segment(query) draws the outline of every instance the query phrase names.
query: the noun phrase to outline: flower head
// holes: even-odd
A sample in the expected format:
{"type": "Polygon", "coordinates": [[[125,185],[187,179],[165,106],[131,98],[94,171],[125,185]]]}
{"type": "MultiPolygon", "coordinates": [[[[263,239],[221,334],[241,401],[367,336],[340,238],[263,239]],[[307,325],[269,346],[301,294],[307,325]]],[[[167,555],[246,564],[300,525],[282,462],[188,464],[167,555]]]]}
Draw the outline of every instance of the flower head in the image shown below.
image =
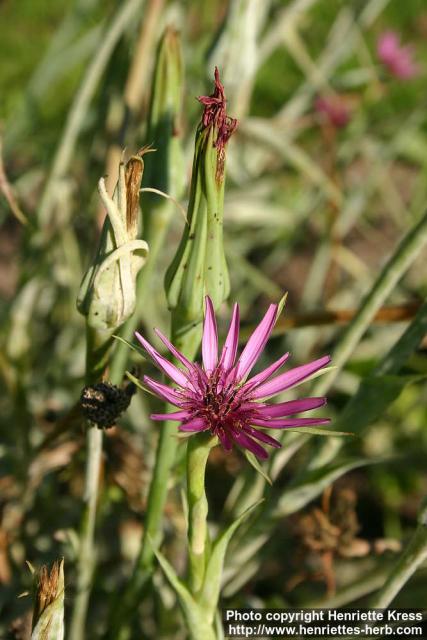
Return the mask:
{"type": "Polygon", "coordinates": [[[264,317],[252,334],[236,361],[239,332],[239,307],[235,303],[229,330],[222,351],[218,355],[218,340],[216,320],[212,300],[206,296],[206,309],[204,321],[202,343],[202,366],[191,362],[173,346],[159,330],[154,331],[183,368],[176,366],[161,355],[137,332],[136,336],[156,366],[166,374],[177,386],[172,387],[159,383],[148,376],[144,376],[145,385],[160,398],[176,406],[179,410],[174,413],[151,415],[153,420],[175,420],[180,422],[179,431],[189,433],[208,432],[217,437],[226,451],[231,451],[233,444],[248,450],[261,459],[267,458],[268,454],[260,443],[280,448],[281,444],[263,430],[301,427],[328,423],[330,419],[318,418],[294,418],[295,414],[319,407],[326,403],[326,397],[311,397],[274,404],[268,404],[267,399],[298,384],[330,362],[330,356],[325,356],[308,364],[297,367],[275,376],[274,375],[288,359],[289,353],[285,354],[266,369],[248,380],[248,376],[263,350],[275,324],[279,305],[271,304],[264,317]]]}
{"type": "Polygon", "coordinates": [[[389,71],[393,75],[398,78],[404,79],[408,79],[417,75],[419,71],[419,67],[415,62],[413,58],[413,48],[410,46],[401,46],[398,34],[393,31],[387,31],[379,36],[377,43],[377,54],[379,59],[382,63],[389,71]]]}
{"type": "Polygon", "coordinates": [[[314,108],[316,112],[327,119],[332,126],[338,129],[344,128],[349,123],[351,115],[348,106],[341,97],[337,96],[325,97],[327,96],[318,96],[314,102],[314,108]]]}

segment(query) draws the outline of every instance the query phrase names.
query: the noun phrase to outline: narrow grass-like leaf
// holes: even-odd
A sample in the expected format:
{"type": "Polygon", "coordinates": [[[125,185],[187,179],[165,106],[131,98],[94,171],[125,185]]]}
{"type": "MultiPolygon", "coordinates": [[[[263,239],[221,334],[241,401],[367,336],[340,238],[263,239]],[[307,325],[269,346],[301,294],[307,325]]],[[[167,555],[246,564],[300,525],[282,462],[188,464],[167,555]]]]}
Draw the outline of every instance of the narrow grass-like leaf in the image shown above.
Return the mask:
{"type": "Polygon", "coordinates": [[[174,569],[161,552],[153,548],[154,553],[165,575],[176,593],[190,632],[192,640],[199,640],[202,638],[208,640],[215,640],[215,635],[211,625],[207,622],[205,610],[196,602],[187,588],[177,575],[174,569]]]}
{"type": "MultiPolygon", "coordinates": [[[[427,300],[420,308],[412,322],[370,375],[362,381],[356,394],[352,396],[335,424],[336,426],[349,427],[361,434],[365,428],[378,419],[400,394],[406,385],[423,379],[419,376],[397,376],[400,370],[421,342],[427,330],[427,300]],[[364,410],[360,411],[361,406],[364,410]]],[[[337,454],[339,447],[336,440],[329,443],[315,456],[311,463],[311,467],[319,467],[331,461],[337,454]]]]}
{"type": "Polygon", "coordinates": [[[301,427],[299,428],[290,428],[286,429],[287,432],[304,433],[311,435],[316,435],[330,437],[343,437],[352,436],[356,434],[349,432],[336,431],[318,428],[306,427],[301,427]]]}
{"type": "Polygon", "coordinates": [[[262,499],[250,507],[237,518],[219,537],[213,544],[211,554],[207,566],[202,591],[198,601],[202,610],[203,610],[208,621],[212,623],[214,618],[219,597],[221,580],[225,556],[229,542],[234,533],[239,526],[248,516],[262,501],[262,499]]]}
{"type": "Polygon", "coordinates": [[[331,359],[336,367],[335,371],[317,384],[313,391],[313,395],[323,395],[328,392],[339,372],[349,359],[372,320],[375,314],[414,261],[427,242],[427,211],[420,218],[406,233],[379,274],[373,285],[363,301],[356,315],[345,331],[331,359]]]}
{"type": "Polygon", "coordinates": [[[382,376],[369,376],[362,381],[356,394],[346,406],[336,424],[342,427],[349,427],[355,432],[359,433],[370,424],[379,419],[393,402],[397,399],[406,386],[424,380],[426,376],[422,375],[407,375],[403,376],[393,375],[384,375],[382,376]]]}
{"type": "Polygon", "coordinates": [[[398,560],[379,593],[373,599],[371,607],[384,608],[388,607],[410,578],[418,568],[427,558],[427,498],[422,503],[418,519],[419,524],[417,528],[405,550],[398,560]]]}
{"type": "Polygon", "coordinates": [[[138,345],[129,341],[121,336],[114,334],[112,337],[117,340],[124,344],[132,350],[136,352],[140,356],[144,358],[144,360],[148,360],[147,355],[147,353],[138,345]]]}
{"type": "Polygon", "coordinates": [[[244,450],[245,457],[254,469],[265,479],[268,484],[272,485],[272,481],[271,479],[262,465],[253,453],[247,450],[244,450]]]}
{"type": "Polygon", "coordinates": [[[377,462],[364,458],[356,458],[325,466],[321,468],[307,471],[300,476],[279,499],[274,511],[274,515],[278,518],[295,512],[304,507],[311,501],[321,494],[324,490],[344,474],[356,468],[377,462]]]}
{"type": "Polygon", "coordinates": [[[136,377],[133,374],[126,370],[125,374],[127,378],[141,390],[155,397],[156,397],[154,393],[147,387],[136,377]]]}
{"type": "Polygon", "coordinates": [[[286,303],[288,296],[288,292],[286,292],[279,301],[278,306],[276,317],[276,322],[280,316],[281,315],[286,304],[286,303]]]}

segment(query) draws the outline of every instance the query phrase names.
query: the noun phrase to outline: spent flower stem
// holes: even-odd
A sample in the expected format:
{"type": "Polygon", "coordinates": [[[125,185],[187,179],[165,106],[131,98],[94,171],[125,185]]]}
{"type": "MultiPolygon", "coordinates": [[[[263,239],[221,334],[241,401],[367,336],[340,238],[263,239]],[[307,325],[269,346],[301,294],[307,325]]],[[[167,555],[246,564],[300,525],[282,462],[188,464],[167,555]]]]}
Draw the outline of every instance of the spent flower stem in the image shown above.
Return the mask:
{"type": "MultiPolygon", "coordinates": [[[[96,559],[96,550],[94,539],[100,474],[102,454],[103,431],[95,426],[88,426],[86,438],[86,461],[84,494],[83,499],[84,503],[79,538],[79,548],[76,572],[76,591],[70,626],[69,640],[83,640],[92,580],[96,559]]],[[[87,327],[87,339],[86,384],[92,384],[102,378],[106,369],[112,343],[112,338],[108,333],[100,332],[87,327]]]]}

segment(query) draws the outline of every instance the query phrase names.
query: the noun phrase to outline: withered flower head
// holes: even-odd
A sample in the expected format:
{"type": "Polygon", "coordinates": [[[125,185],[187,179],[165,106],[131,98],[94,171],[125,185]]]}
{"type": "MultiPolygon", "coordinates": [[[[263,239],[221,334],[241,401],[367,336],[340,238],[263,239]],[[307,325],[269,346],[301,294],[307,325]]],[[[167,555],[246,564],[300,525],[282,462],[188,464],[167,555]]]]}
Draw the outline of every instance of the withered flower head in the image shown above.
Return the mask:
{"type": "Polygon", "coordinates": [[[95,330],[112,333],[131,316],[135,309],[136,297],[136,277],[145,262],[149,247],[144,240],[138,238],[139,194],[144,167],[143,155],[153,150],[148,147],[144,147],[124,165],[123,161],[119,166],[119,178],[112,198],[107,192],[104,178],[99,179],[98,190],[107,214],[104,224],[97,253],[82,281],[77,301],[78,310],[86,316],[88,326],[95,330]]]}
{"type": "Polygon", "coordinates": [[[209,96],[199,96],[198,100],[204,107],[204,111],[202,115],[202,127],[207,129],[213,126],[215,130],[214,139],[214,145],[218,152],[217,175],[217,179],[222,177],[224,161],[224,149],[229,139],[236,129],[238,124],[237,119],[228,116],[226,110],[226,104],[227,102],[223,86],[220,80],[218,68],[215,67],[214,77],[215,86],[213,94],[209,96]]]}
{"type": "Polygon", "coordinates": [[[134,384],[127,384],[124,389],[105,381],[90,386],[85,386],[82,391],[80,399],[80,403],[81,409],[85,417],[99,428],[109,428],[114,426],[118,417],[128,408],[132,397],[136,389],[134,384]]]}

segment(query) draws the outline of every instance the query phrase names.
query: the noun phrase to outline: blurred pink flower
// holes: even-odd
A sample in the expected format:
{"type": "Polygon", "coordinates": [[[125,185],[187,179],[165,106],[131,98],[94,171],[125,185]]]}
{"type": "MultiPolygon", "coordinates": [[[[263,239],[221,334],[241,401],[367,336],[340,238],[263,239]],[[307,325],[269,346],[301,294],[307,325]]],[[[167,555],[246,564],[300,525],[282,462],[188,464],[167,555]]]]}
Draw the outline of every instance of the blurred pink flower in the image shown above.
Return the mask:
{"type": "Polygon", "coordinates": [[[413,58],[414,51],[412,46],[408,45],[403,47],[400,43],[400,39],[397,33],[393,31],[387,31],[379,36],[377,43],[377,54],[379,59],[382,63],[389,71],[393,75],[398,78],[404,79],[408,79],[415,76],[419,73],[419,68],[413,58]]]}
{"type": "Polygon", "coordinates": [[[310,397],[273,404],[268,404],[267,399],[297,385],[330,363],[330,356],[324,356],[307,364],[293,368],[273,377],[288,359],[289,353],[285,354],[266,369],[247,380],[250,372],[264,349],[276,321],[278,305],[272,303],[236,361],[239,332],[239,307],[235,303],[229,330],[222,351],[218,354],[218,340],[216,320],[211,299],[207,296],[202,342],[202,358],[203,366],[189,361],[159,330],[155,329],[156,334],[183,368],[178,367],[157,352],[139,333],[135,335],[154,364],[175,383],[175,387],[165,385],[145,375],[144,384],[160,398],[178,407],[178,412],[152,415],[153,420],[174,420],[180,423],[179,431],[188,433],[209,432],[217,437],[226,451],[231,451],[233,444],[248,450],[261,459],[269,457],[266,451],[258,442],[280,449],[281,443],[263,431],[266,429],[281,429],[327,424],[330,419],[317,417],[309,418],[291,417],[296,414],[320,407],[326,403],[326,397],[310,397]]]}
{"type": "Polygon", "coordinates": [[[337,128],[344,128],[350,120],[350,110],[342,98],[338,96],[319,96],[315,99],[314,108],[317,113],[324,115],[333,126],[337,128]]]}

